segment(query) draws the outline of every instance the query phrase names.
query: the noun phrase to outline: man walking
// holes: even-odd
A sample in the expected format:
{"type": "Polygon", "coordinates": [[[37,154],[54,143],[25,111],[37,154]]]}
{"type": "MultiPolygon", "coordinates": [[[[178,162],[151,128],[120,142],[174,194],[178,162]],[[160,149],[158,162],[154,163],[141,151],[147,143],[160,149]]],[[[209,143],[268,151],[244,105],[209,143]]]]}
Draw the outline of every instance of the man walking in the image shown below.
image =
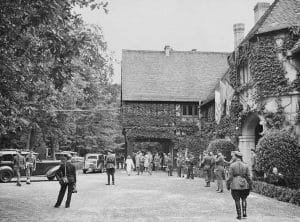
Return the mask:
{"type": "Polygon", "coordinates": [[[20,171],[25,169],[26,162],[24,157],[20,154],[20,152],[19,150],[14,158],[14,170],[17,176],[17,184],[15,185],[20,186],[21,186],[21,178],[20,171]]]}
{"type": "Polygon", "coordinates": [[[26,178],[27,176],[26,184],[30,184],[31,182],[31,176],[33,171],[35,171],[36,167],[36,158],[33,152],[34,151],[30,151],[28,155],[27,153],[26,160],[26,178]]]}
{"type": "Polygon", "coordinates": [[[114,154],[112,154],[112,150],[107,150],[108,154],[106,158],[106,168],[108,180],[108,183],[105,185],[110,185],[110,176],[112,179],[112,185],[115,185],[115,178],[114,178],[116,163],[116,158],[114,154]]]}
{"type": "Polygon", "coordinates": [[[204,158],[201,164],[201,168],[202,166],[204,171],[205,177],[206,184],[205,187],[210,187],[210,183],[212,179],[212,170],[213,164],[214,162],[212,158],[213,158],[213,157],[209,155],[207,151],[204,151],[204,158]]]}

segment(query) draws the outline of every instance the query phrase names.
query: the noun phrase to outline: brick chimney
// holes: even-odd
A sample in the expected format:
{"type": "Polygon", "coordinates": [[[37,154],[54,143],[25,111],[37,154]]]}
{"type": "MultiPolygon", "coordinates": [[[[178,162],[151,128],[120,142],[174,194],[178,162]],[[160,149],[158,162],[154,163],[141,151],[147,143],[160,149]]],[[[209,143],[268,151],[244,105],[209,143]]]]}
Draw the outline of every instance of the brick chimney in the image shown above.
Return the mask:
{"type": "Polygon", "coordinates": [[[234,49],[236,49],[240,43],[241,43],[244,38],[245,25],[242,23],[238,23],[233,25],[234,35],[234,49]]]}
{"type": "Polygon", "coordinates": [[[270,5],[270,3],[264,2],[259,2],[255,5],[254,10],[254,19],[256,21],[254,21],[256,25],[257,22],[264,14],[266,12],[270,5]]]}
{"type": "Polygon", "coordinates": [[[168,56],[170,55],[171,47],[168,45],[167,44],[164,48],[165,55],[168,56]]]}

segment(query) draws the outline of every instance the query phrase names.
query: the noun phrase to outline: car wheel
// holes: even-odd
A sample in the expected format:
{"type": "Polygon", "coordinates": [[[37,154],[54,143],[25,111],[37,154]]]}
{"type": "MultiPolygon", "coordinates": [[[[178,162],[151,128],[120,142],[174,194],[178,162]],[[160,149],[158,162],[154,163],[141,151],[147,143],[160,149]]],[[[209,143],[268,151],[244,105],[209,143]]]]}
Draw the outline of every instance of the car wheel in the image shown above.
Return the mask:
{"type": "Polygon", "coordinates": [[[11,171],[7,170],[4,170],[0,171],[0,181],[5,183],[11,181],[11,180],[13,177],[13,173],[11,171]]]}
{"type": "Polygon", "coordinates": [[[85,175],[87,172],[87,170],[84,169],[83,172],[85,175]]]}

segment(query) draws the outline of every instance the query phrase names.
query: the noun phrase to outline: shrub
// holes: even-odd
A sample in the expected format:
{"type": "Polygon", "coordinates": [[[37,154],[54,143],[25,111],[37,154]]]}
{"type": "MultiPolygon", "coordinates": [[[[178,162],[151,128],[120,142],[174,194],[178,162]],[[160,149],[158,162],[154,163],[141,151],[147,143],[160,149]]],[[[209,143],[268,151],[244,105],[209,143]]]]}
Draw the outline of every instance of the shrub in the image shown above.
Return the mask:
{"type": "Polygon", "coordinates": [[[292,203],[300,206],[300,189],[297,190],[283,187],[276,186],[274,185],[259,181],[253,181],[252,191],[256,193],[261,194],[268,197],[274,198],[280,201],[292,203]]]}
{"type": "Polygon", "coordinates": [[[218,139],[211,141],[208,146],[207,151],[212,152],[216,154],[218,151],[222,153],[224,155],[225,159],[225,160],[229,161],[231,158],[231,152],[237,150],[236,146],[229,140],[223,139],[218,139]]]}
{"type": "Polygon", "coordinates": [[[277,167],[280,173],[282,173],[288,183],[288,186],[294,188],[299,188],[300,182],[299,174],[300,172],[299,167],[300,169],[299,159],[300,161],[300,150],[296,140],[289,132],[276,130],[276,131],[267,132],[263,137],[259,140],[257,148],[258,149],[257,156],[257,168],[267,173],[271,172],[273,167],[277,167]]]}

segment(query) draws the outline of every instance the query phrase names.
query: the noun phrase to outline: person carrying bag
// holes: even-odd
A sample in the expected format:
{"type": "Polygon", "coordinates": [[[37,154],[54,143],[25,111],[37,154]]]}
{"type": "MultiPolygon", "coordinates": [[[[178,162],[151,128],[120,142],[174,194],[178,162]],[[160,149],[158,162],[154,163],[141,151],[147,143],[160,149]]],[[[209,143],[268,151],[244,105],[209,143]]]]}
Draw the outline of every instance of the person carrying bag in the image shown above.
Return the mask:
{"type": "Polygon", "coordinates": [[[69,154],[68,156],[63,158],[60,167],[57,172],[57,173],[59,177],[59,182],[61,186],[57,200],[57,201],[54,207],[57,208],[61,205],[63,199],[67,188],[68,188],[67,201],[66,199],[65,207],[69,209],[70,205],[72,194],[77,192],[76,187],[76,170],[75,166],[71,163],[71,157],[69,154]]]}

